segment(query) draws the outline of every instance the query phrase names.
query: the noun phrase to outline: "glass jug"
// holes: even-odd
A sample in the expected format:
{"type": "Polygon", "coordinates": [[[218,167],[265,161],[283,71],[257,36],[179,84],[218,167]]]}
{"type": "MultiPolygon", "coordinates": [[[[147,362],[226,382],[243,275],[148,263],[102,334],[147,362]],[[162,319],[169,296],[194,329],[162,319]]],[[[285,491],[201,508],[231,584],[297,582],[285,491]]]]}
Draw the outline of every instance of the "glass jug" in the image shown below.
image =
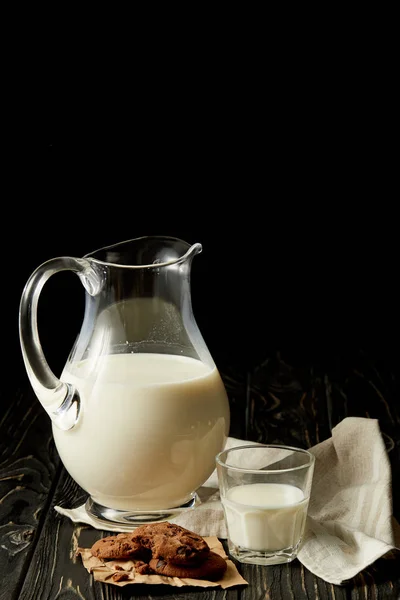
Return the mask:
{"type": "Polygon", "coordinates": [[[55,444],[63,464],[74,480],[89,494],[85,510],[97,519],[133,525],[159,519],[194,506],[197,500],[196,491],[214,470],[216,456],[224,447],[229,428],[229,403],[221,378],[194,319],[191,302],[190,277],[192,258],[203,249],[200,244],[190,245],[176,238],[156,236],[134,239],[100,249],[81,258],[65,257],[51,259],[36,269],[25,286],[20,305],[20,341],[26,369],[34,391],[51,419],[55,444]],[[77,272],[86,291],[84,316],[82,327],[60,378],[56,377],[47,364],[39,340],[37,325],[37,307],[40,291],[51,274],[67,269],[77,272]]]}

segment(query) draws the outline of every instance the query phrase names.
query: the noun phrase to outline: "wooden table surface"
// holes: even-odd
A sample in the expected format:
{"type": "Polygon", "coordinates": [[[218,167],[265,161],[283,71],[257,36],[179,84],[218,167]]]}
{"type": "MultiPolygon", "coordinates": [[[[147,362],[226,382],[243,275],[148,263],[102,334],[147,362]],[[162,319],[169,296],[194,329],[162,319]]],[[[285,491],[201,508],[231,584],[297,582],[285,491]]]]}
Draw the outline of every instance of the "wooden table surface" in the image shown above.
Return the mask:
{"type": "MultiPolygon", "coordinates": [[[[106,599],[110,600],[153,597],[243,600],[362,599],[400,599],[400,553],[393,552],[369,567],[346,586],[331,585],[313,575],[296,560],[289,565],[266,567],[237,565],[250,585],[225,591],[212,589],[207,591],[197,588],[171,588],[164,586],[129,586],[122,588],[95,582],[75,556],[77,546],[88,546],[107,533],[75,525],[54,511],[54,505],[70,507],[79,505],[86,495],[65,471],[56,452],[52,438],[50,422],[36,398],[25,375],[21,372],[19,389],[1,391],[0,436],[0,600],[106,599]]],[[[392,465],[394,515],[400,518],[400,415],[398,407],[400,392],[400,377],[395,365],[372,360],[364,353],[353,353],[326,361],[293,363],[288,356],[271,355],[247,372],[239,367],[219,364],[230,399],[232,415],[231,436],[267,443],[284,443],[307,448],[329,437],[333,426],[347,416],[378,418],[392,465]]]]}

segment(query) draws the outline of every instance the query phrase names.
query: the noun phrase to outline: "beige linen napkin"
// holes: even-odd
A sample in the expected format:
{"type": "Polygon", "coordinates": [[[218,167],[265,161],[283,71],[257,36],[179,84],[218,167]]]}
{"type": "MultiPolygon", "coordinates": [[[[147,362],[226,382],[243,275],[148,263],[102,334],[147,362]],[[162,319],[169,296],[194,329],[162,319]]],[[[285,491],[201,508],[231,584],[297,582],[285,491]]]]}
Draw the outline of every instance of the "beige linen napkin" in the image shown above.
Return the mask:
{"type": "Polygon", "coordinates": [[[331,583],[342,584],[394,548],[400,548],[400,541],[397,531],[398,526],[392,515],[391,467],[377,420],[351,417],[345,419],[332,430],[332,437],[310,449],[316,459],[305,537],[298,556],[301,563],[316,575],[331,583]]]}
{"type": "MultiPolygon", "coordinates": [[[[394,528],[396,524],[392,516],[391,485],[391,474],[390,465],[377,420],[351,417],[345,419],[333,429],[331,438],[317,445],[310,450],[316,457],[312,490],[305,535],[298,557],[301,563],[313,573],[330,583],[340,584],[351,578],[384,554],[400,545],[400,540],[395,538],[394,528]]],[[[219,495],[217,475],[215,471],[198,492],[202,503],[196,508],[169,520],[194,531],[203,536],[228,537],[219,495]]],[[[98,529],[113,531],[124,531],[124,527],[105,527],[87,516],[84,505],[70,511],[56,505],[55,509],[75,522],[86,523],[98,529]]],[[[252,442],[229,438],[225,448],[252,444],[252,442]]]]}

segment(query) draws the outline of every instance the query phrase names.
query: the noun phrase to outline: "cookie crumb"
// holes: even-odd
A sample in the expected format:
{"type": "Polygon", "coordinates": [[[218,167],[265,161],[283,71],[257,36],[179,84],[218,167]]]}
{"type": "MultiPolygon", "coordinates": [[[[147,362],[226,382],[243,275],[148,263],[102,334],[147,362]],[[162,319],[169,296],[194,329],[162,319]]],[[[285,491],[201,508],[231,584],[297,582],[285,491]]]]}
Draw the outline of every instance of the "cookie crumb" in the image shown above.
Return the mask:
{"type": "Polygon", "coordinates": [[[129,574],[125,572],[118,572],[113,574],[112,578],[114,582],[117,582],[129,580],[129,574]]]}

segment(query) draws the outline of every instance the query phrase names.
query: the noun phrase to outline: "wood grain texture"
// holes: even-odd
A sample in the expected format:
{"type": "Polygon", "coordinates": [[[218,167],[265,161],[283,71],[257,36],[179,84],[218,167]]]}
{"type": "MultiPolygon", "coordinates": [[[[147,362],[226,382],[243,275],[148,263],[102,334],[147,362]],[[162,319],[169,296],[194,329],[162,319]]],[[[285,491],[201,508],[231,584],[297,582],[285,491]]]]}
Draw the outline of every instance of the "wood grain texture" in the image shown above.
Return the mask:
{"type": "Polygon", "coordinates": [[[278,566],[265,568],[266,567],[245,566],[243,575],[250,583],[249,587],[242,591],[241,600],[254,600],[264,598],[274,600],[274,599],[287,600],[304,600],[321,598],[331,600],[344,600],[348,598],[348,591],[345,587],[334,586],[323,581],[312,574],[306,569],[297,560],[289,565],[278,566]]]}
{"type": "Polygon", "coordinates": [[[95,530],[88,526],[74,525],[53,510],[54,505],[74,506],[81,504],[84,497],[81,489],[64,471],[57,487],[50,510],[47,515],[41,536],[37,546],[20,596],[20,600],[55,600],[59,598],[67,599],[104,600],[117,600],[133,598],[147,598],[160,595],[166,598],[197,598],[200,592],[203,600],[219,600],[223,598],[230,600],[238,600],[238,590],[203,590],[188,588],[169,588],[165,586],[151,586],[137,585],[120,588],[94,581],[93,577],[87,573],[79,557],[75,555],[78,547],[90,547],[96,540],[111,534],[95,530]]]}
{"type": "MultiPolygon", "coordinates": [[[[166,598],[198,598],[200,593],[203,600],[238,600],[239,591],[237,589],[224,591],[212,589],[208,590],[188,588],[168,588],[164,586],[130,586],[122,588],[95,582],[83,567],[80,559],[75,557],[76,550],[79,546],[88,548],[98,539],[110,533],[95,530],[87,526],[76,526],[53,510],[55,505],[69,507],[80,506],[87,495],[63,469],[47,513],[40,538],[38,542],[28,570],[20,596],[21,600],[50,600],[56,599],[115,600],[131,598],[148,598],[154,596],[162,596],[166,598]]],[[[245,377],[229,375],[223,373],[229,396],[232,400],[233,414],[237,416],[237,428],[244,426],[244,419],[240,420],[240,412],[245,410],[245,377]]]]}
{"type": "Polygon", "coordinates": [[[57,479],[59,468],[59,459],[54,448],[49,420],[31,391],[27,389],[23,392],[17,390],[13,397],[7,396],[0,400],[4,412],[0,418],[0,572],[1,576],[0,595],[1,600],[10,600],[17,598],[37,540],[39,536],[45,513],[51,500],[53,487],[57,479]]]}
{"type": "Polygon", "coordinates": [[[308,371],[297,369],[289,365],[278,356],[268,359],[255,369],[250,379],[248,421],[247,429],[249,439],[265,443],[281,443],[304,448],[309,447],[330,436],[328,409],[326,399],[325,381],[321,374],[314,373],[312,367],[308,371]]]}
{"type": "MultiPolygon", "coordinates": [[[[368,357],[361,353],[356,357],[352,356],[350,361],[333,362],[324,369],[315,366],[299,369],[290,365],[278,354],[268,359],[255,369],[250,379],[249,401],[250,405],[248,429],[250,439],[265,443],[282,443],[307,448],[329,437],[333,427],[347,416],[357,416],[378,419],[391,462],[393,481],[393,498],[394,514],[399,520],[400,510],[399,500],[400,450],[400,420],[398,410],[398,376],[381,365],[379,369],[368,357]]],[[[300,576],[298,560],[288,567],[253,568],[251,580],[256,589],[248,598],[349,598],[371,600],[378,598],[400,599],[400,553],[392,552],[361,573],[345,586],[327,584],[301,567],[305,574],[300,576]],[[292,587],[284,576],[284,569],[289,569],[292,587]]],[[[245,598],[249,591],[242,594],[245,598]]]]}
{"type": "MultiPolygon", "coordinates": [[[[400,596],[400,562],[398,553],[392,553],[370,566],[346,586],[333,586],[316,577],[295,560],[292,564],[273,567],[259,567],[252,565],[238,565],[239,570],[249,582],[249,586],[227,591],[167,588],[163,586],[131,586],[120,588],[95,582],[75,556],[77,546],[89,546],[96,540],[108,534],[85,526],[76,526],[54,511],[55,503],[70,507],[81,504],[86,495],[61,467],[52,439],[49,421],[28,386],[4,403],[6,409],[0,420],[0,563],[1,573],[0,600],[47,600],[63,599],[108,600],[157,597],[214,600],[257,600],[263,598],[275,600],[373,600],[377,599],[398,600],[400,596]]],[[[221,370],[231,403],[232,415],[231,435],[266,442],[288,443],[303,447],[309,447],[329,437],[333,427],[346,416],[360,416],[378,418],[392,465],[393,477],[394,512],[399,519],[400,423],[398,400],[400,396],[399,375],[385,364],[378,365],[363,354],[344,358],[325,364],[299,364],[282,355],[270,355],[249,374],[233,366],[221,370]]]]}
{"type": "Polygon", "coordinates": [[[245,370],[239,366],[229,366],[220,372],[223,381],[229,398],[231,418],[230,429],[230,436],[242,439],[246,439],[246,424],[247,382],[247,374],[245,370]]]}

